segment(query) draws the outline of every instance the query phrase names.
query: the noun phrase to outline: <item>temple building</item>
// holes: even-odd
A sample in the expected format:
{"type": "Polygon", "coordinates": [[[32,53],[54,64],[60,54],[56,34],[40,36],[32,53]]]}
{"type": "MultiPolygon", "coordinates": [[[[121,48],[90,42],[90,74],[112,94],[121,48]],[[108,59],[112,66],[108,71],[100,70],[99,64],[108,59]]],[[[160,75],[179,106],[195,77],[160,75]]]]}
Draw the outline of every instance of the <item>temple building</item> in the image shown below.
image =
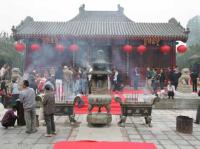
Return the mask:
{"type": "Polygon", "coordinates": [[[176,64],[176,47],[177,41],[181,41],[186,42],[188,37],[188,30],[184,29],[174,18],[170,19],[167,23],[137,23],[128,18],[124,13],[124,9],[118,4],[118,11],[91,11],[85,10],[85,5],[82,5],[79,9],[79,14],[70,20],[65,22],[46,22],[34,21],[32,17],[28,17],[17,26],[12,28],[14,38],[19,43],[23,43],[25,46],[25,70],[36,69],[40,67],[48,67],[61,65],[63,63],[70,65],[76,66],[89,67],[97,57],[96,56],[98,50],[102,50],[106,60],[110,65],[110,69],[114,67],[125,73],[129,73],[132,68],[136,67],[147,68],[145,67],[162,68],[174,67],[176,64]]]}

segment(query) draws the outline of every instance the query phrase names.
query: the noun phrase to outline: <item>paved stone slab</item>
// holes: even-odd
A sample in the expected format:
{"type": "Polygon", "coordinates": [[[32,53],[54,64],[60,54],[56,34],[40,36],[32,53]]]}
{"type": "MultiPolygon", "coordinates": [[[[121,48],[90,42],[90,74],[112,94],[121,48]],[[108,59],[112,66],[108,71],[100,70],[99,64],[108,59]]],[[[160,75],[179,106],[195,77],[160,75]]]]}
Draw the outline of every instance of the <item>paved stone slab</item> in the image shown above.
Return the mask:
{"type": "Polygon", "coordinates": [[[132,121],[133,125],[129,125],[129,126],[125,125],[125,129],[127,132],[127,136],[131,141],[136,142],[154,142],[156,145],[158,149],[174,149],[179,148],[177,149],[186,148],[193,148],[198,149],[200,145],[200,125],[194,124],[193,127],[193,133],[191,134],[186,134],[180,133],[176,131],[176,117],[180,115],[188,116],[194,119],[196,118],[196,110],[158,110],[153,109],[152,114],[152,127],[149,127],[143,124],[142,119],[143,118],[130,118],[132,121]],[[138,139],[141,137],[143,139],[138,139]]]}
{"type": "Polygon", "coordinates": [[[119,141],[142,142],[151,142],[155,144],[158,149],[200,149],[200,125],[194,124],[193,127],[193,134],[186,134],[180,133],[176,131],[176,117],[180,115],[188,116],[194,119],[196,118],[196,110],[158,110],[153,109],[152,114],[152,127],[148,127],[148,126],[144,124],[144,119],[140,117],[135,118],[129,116],[127,123],[124,128],[118,127],[117,123],[119,120],[119,115],[113,116],[113,120],[111,126],[107,127],[88,127],[86,120],[86,115],[76,115],[76,119],[82,123],[76,126],[71,127],[67,116],[61,116],[55,117],[57,133],[57,135],[51,138],[43,137],[46,132],[46,127],[42,126],[38,127],[38,132],[33,134],[25,134],[25,127],[18,127],[6,129],[0,126],[0,148],[5,149],[52,149],[54,143],[59,141],[70,140],[92,140],[115,141],[119,141]]]}
{"type": "MultiPolygon", "coordinates": [[[[178,146],[182,149],[196,149],[196,147],[192,146],[178,146]]],[[[198,148],[197,149],[200,147],[198,145],[198,148]]]]}
{"type": "Polygon", "coordinates": [[[72,128],[68,125],[65,123],[66,119],[66,117],[62,118],[59,117],[55,117],[56,121],[56,125],[57,135],[53,136],[55,137],[48,138],[44,136],[46,132],[46,128],[45,126],[41,126],[37,128],[38,130],[36,133],[32,134],[26,134],[25,131],[26,130],[25,126],[19,127],[17,126],[6,129],[0,126],[0,148],[5,149],[52,149],[53,145],[55,142],[67,140],[67,139],[69,136],[72,128]]]}
{"type": "Polygon", "coordinates": [[[86,115],[84,115],[83,120],[79,128],[78,134],[77,135],[76,140],[88,140],[105,141],[123,141],[122,135],[120,129],[121,128],[117,126],[117,123],[116,116],[113,116],[112,118],[112,122],[110,126],[98,127],[91,126],[89,127],[86,121],[86,115]]]}

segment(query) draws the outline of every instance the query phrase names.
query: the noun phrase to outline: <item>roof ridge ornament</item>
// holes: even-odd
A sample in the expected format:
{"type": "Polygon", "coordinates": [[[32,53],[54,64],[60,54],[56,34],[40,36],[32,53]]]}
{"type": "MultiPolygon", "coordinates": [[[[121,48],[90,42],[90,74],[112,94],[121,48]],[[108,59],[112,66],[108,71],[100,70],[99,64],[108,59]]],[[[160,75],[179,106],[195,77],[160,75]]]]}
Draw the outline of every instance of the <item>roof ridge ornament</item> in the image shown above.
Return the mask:
{"type": "Polygon", "coordinates": [[[185,34],[189,34],[190,33],[190,29],[188,28],[186,28],[184,32],[185,34]]]}
{"type": "Polygon", "coordinates": [[[174,18],[171,18],[168,22],[168,23],[179,24],[177,20],[173,17],[174,18]]]}
{"type": "Polygon", "coordinates": [[[182,29],[185,30],[185,28],[179,23],[181,22],[178,22],[174,17],[172,18],[167,22],[170,23],[174,24],[178,26],[182,29]]]}
{"type": "Polygon", "coordinates": [[[85,11],[85,4],[82,4],[79,8],[79,13],[81,13],[85,11]]]}
{"type": "Polygon", "coordinates": [[[123,14],[124,12],[124,8],[119,5],[121,4],[116,5],[118,6],[118,12],[119,12],[123,14]]]}

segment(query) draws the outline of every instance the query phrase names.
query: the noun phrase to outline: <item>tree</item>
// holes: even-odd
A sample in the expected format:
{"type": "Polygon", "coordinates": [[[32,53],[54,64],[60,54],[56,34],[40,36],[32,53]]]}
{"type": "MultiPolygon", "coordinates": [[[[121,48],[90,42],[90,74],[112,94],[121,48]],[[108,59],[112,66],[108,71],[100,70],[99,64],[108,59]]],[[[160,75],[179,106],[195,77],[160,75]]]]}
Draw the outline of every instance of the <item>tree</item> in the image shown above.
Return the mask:
{"type": "Polygon", "coordinates": [[[188,47],[188,51],[187,52],[183,54],[178,54],[177,52],[177,58],[176,56],[177,60],[177,66],[178,64],[179,68],[183,69],[181,68],[190,68],[196,63],[200,61],[200,59],[196,58],[198,59],[192,59],[194,60],[189,59],[192,58],[190,57],[196,55],[200,56],[200,43],[199,45],[195,45],[191,46],[188,47]]]}
{"type": "Polygon", "coordinates": [[[198,15],[194,17],[189,20],[187,24],[187,28],[189,28],[190,32],[188,38],[187,44],[188,46],[192,46],[198,44],[200,44],[200,15],[199,17],[198,15]]]}
{"type": "Polygon", "coordinates": [[[12,37],[11,37],[6,33],[0,33],[0,66],[1,66],[6,63],[12,66],[13,67],[17,67],[21,69],[22,69],[23,60],[22,57],[23,57],[21,53],[16,52],[15,48],[14,47],[14,41],[12,37]]]}
{"type": "Polygon", "coordinates": [[[187,44],[188,48],[187,52],[183,54],[178,54],[177,52],[177,65],[181,68],[179,69],[186,68],[193,68],[194,65],[198,63],[200,63],[200,59],[197,57],[200,56],[200,16],[197,15],[189,20],[187,24],[187,28],[189,28],[190,32],[188,38],[187,44]],[[190,58],[195,56],[198,58],[192,59],[190,58]]]}

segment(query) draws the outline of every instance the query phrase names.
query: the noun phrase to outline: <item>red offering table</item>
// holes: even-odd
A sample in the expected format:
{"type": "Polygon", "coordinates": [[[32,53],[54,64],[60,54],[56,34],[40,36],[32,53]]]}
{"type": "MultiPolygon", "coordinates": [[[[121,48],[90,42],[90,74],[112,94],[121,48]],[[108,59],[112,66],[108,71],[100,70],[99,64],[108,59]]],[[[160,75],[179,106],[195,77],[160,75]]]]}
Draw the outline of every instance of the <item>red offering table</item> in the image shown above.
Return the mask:
{"type": "Polygon", "coordinates": [[[143,143],[125,142],[105,142],[87,141],[70,141],[68,142],[65,141],[56,143],[55,144],[53,149],[156,149],[156,146],[152,143],[143,143]]]}

